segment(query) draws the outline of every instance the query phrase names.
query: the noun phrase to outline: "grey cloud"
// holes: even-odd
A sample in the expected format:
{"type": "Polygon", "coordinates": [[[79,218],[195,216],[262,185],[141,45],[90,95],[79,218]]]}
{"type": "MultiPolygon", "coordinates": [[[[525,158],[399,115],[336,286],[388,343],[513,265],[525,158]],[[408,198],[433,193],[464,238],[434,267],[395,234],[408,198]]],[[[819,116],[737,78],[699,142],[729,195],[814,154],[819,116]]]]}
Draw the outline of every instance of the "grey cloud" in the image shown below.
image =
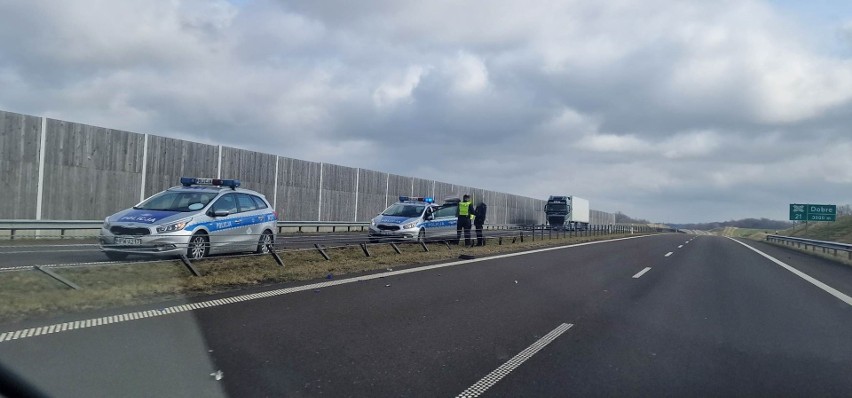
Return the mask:
{"type": "Polygon", "coordinates": [[[711,3],[654,1],[640,3],[577,1],[530,3],[513,1],[435,2],[375,1],[365,3],[264,0],[243,2],[101,2],[97,13],[86,2],[65,3],[17,1],[0,3],[0,85],[0,108],[135,131],[167,135],[302,158],[417,176],[537,197],[561,192],[590,198],[593,208],[662,221],[690,222],[742,217],[785,218],[786,207],[776,204],[804,196],[813,201],[852,202],[847,187],[852,178],[842,150],[851,146],[852,72],[849,59],[819,52],[797,37],[797,27],[761,1],[711,3]]]}

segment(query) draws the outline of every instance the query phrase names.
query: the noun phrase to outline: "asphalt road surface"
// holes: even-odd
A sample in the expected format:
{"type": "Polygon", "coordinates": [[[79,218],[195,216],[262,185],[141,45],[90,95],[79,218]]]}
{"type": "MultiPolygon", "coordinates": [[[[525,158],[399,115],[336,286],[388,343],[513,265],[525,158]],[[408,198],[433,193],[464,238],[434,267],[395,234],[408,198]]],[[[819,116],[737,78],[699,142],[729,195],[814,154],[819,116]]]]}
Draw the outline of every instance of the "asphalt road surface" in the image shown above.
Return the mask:
{"type": "Polygon", "coordinates": [[[724,237],[665,234],[406,270],[301,285],[290,284],[202,299],[193,304],[175,303],[75,318],[64,326],[47,321],[6,326],[0,337],[0,361],[54,396],[402,396],[425,397],[481,396],[507,397],[530,396],[852,396],[852,267],[757,242],[742,241],[765,255],[724,237]]]}

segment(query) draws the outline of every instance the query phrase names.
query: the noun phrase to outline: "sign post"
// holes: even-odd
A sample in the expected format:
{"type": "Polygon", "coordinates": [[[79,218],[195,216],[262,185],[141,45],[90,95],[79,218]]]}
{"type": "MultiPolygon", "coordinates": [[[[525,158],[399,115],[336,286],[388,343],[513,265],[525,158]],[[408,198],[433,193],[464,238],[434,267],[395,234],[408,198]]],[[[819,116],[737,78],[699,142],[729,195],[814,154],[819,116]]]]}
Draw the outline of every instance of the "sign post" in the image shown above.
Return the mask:
{"type": "Polygon", "coordinates": [[[789,219],[793,221],[836,221],[836,205],[804,204],[790,204],[789,213],[789,219]]]}

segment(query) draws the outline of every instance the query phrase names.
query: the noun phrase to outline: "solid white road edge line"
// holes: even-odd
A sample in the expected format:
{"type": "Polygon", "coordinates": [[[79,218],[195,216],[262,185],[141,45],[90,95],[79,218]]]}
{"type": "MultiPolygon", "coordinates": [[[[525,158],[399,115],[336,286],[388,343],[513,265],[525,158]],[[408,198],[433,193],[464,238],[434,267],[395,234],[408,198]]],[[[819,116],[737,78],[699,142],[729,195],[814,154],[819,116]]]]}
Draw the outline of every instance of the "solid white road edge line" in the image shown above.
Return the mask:
{"type": "Polygon", "coordinates": [[[650,270],[651,270],[651,267],[647,267],[645,268],[633,276],[632,278],[637,279],[650,270]]]}
{"type": "Polygon", "coordinates": [[[574,325],[563,323],[553,330],[487,375],[458,395],[457,398],[467,398],[478,397],[499,381],[526,361],[574,325]]]}
{"type": "Polygon", "coordinates": [[[849,305],[852,305],[852,297],[848,296],[841,292],[810,276],[787,264],[753,247],[736,239],[729,237],[728,238],[740,244],[757,253],[780,266],[834,296],[849,305]]]}
{"type": "Polygon", "coordinates": [[[674,252],[669,252],[663,257],[668,257],[672,255],[673,253],[674,252]]]}
{"type": "MultiPolygon", "coordinates": [[[[178,313],[271,297],[328,287],[393,276],[479,262],[571,248],[647,237],[656,235],[641,235],[622,238],[581,243],[563,246],[552,247],[499,255],[412,268],[396,271],[378,273],[369,275],[272,290],[256,293],[231,296],[221,299],[211,300],[174,306],[152,310],[141,311],[81,321],[72,321],[59,324],[26,329],[22,331],[29,331],[44,330],[39,334],[46,334],[50,326],[56,326],[54,333],[93,327],[92,320],[100,321],[98,325],[129,321],[178,313]]],[[[24,338],[20,330],[0,333],[0,343],[24,338]]]]}

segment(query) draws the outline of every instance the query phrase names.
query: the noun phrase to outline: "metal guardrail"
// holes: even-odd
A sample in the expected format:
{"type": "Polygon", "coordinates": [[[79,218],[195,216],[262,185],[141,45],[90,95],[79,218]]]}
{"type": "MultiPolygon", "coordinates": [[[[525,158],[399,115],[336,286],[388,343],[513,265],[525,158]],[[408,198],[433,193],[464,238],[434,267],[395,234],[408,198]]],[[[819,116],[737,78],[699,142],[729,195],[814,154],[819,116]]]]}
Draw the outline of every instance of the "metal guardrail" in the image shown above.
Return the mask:
{"type": "Polygon", "coordinates": [[[852,244],[837,242],[825,241],[801,238],[778,235],[766,235],[766,241],[772,243],[776,243],[787,246],[794,246],[807,251],[810,246],[811,251],[817,252],[817,247],[821,249],[822,253],[827,254],[831,251],[836,258],[840,252],[846,252],[848,260],[852,260],[852,244]]]}
{"type": "MultiPolygon", "coordinates": [[[[67,231],[90,230],[99,230],[104,222],[99,220],[0,220],[0,231],[9,231],[9,239],[15,239],[17,231],[60,231],[59,238],[64,238],[67,231]]],[[[312,221],[278,221],[277,226],[279,235],[286,228],[295,228],[297,232],[320,232],[323,228],[331,232],[365,232],[370,224],[369,222],[312,221]]],[[[617,225],[589,225],[587,229],[593,231],[592,234],[606,231],[615,232],[667,232],[667,230],[645,226],[629,226],[615,224],[617,225]]],[[[501,225],[485,225],[484,230],[505,230],[514,229],[529,230],[548,229],[547,225],[530,225],[524,226],[509,224],[501,225]]]]}
{"type": "MultiPolygon", "coordinates": [[[[91,220],[0,220],[0,231],[9,231],[9,239],[15,239],[16,233],[20,231],[32,231],[36,230],[55,231],[60,231],[60,238],[65,237],[67,231],[90,230],[99,230],[103,224],[103,221],[91,220]]],[[[369,222],[309,221],[279,221],[277,225],[279,234],[286,228],[295,228],[297,232],[319,232],[323,229],[328,229],[332,232],[344,231],[351,232],[365,232],[370,224],[369,222]]],[[[514,229],[518,226],[510,225],[486,225],[485,229],[492,230],[514,229]]]]}
{"type": "MultiPolygon", "coordinates": [[[[14,239],[17,231],[47,230],[52,231],[60,231],[60,237],[64,237],[66,231],[87,230],[98,230],[103,226],[103,221],[89,220],[0,220],[0,231],[5,230],[10,232],[10,239],[14,239]]],[[[344,231],[365,231],[370,222],[343,222],[321,221],[279,221],[277,224],[279,234],[285,228],[296,228],[298,232],[305,232],[313,229],[317,232],[324,228],[331,228],[331,232],[344,231]]]]}

